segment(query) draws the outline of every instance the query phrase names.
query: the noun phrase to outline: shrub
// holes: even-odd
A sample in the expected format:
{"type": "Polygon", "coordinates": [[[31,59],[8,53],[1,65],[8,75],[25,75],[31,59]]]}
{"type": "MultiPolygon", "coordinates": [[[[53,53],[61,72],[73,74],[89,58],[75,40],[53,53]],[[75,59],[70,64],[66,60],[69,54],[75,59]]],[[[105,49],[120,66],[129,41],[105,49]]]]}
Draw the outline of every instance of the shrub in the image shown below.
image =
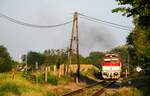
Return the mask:
{"type": "Polygon", "coordinates": [[[53,85],[57,85],[58,84],[58,80],[57,77],[51,74],[48,74],[48,78],[47,79],[48,83],[49,83],[53,85]]]}
{"type": "Polygon", "coordinates": [[[44,82],[44,74],[40,73],[37,73],[35,77],[36,77],[35,82],[37,82],[41,84],[45,83],[44,82]]]}

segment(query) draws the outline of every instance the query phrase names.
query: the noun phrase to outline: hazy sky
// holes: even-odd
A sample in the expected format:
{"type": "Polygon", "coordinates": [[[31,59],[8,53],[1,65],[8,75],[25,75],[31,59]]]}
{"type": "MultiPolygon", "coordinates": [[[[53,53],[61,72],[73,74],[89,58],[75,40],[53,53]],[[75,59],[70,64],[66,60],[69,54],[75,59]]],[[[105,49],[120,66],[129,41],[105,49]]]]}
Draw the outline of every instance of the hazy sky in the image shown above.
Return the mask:
{"type": "MultiPolygon", "coordinates": [[[[33,24],[44,25],[52,25],[62,23],[67,21],[71,21],[73,13],[76,11],[83,14],[93,17],[108,21],[127,26],[133,26],[132,24],[132,20],[133,19],[124,17],[120,14],[116,14],[112,13],[111,12],[112,9],[118,7],[117,3],[113,0],[0,0],[0,13],[2,13],[6,15],[21,21],[33,24]]],[[[16,24],[5,19],[1,17],[0,18],[0,45],[3,45],[7,47],[11,55],[14,59],[18,60],[21,54],[25,54],[29,51],[37,51],[41,52],[45,50],[45,49],[58,48],[66,48],[69,46],[71,29],[72,29],[72,24],[70,24],[63,26],[55,28],[47,28],[43,29],[39,28],[33,28],[20,25],[16,24]]],[[[82,18],[79,18],[80,45],[80,52],[81,54],[86,55],[91,51],[95,50],[97,51],[101,51],[108,50],[117,46],[125,44],[127,35],[129,34],[129,32],[124,30],[119,29],[110,27],[110,26],[98,23],[92,22],[82,18]]]]}

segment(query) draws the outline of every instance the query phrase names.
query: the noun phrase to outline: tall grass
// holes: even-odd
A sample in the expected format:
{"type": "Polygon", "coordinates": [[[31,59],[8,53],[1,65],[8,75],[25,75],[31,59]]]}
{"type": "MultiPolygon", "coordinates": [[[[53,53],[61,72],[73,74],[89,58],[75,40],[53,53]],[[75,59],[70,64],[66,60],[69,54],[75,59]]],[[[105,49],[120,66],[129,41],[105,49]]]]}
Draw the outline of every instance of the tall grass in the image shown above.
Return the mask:
{"type": "Polygon", "coordinates": [[[11,74],[7,73],[3,74],[5,73],[1,74],[0,75],[0,96],[54,96],[50,93],[47,92],[49,91],[44,90],[42,87],[38,86],[35,85],[37,84],[32,84],[32,83],[23,78],[22,78],[20,74],[17,74],[14,79],[11,78],[11,74]]]}
{"type": "MultiPolygon", "coordinates": [[[[42,84],[45,83],[45,74],[41,72],[36,72],[38,73],[24,73],[22,76],[26,79],[32,81],[34,83],[42,84]]],[[[47,83],[51,84],[52,85],[57,85],[59,80],[58,80],[57,76],[54,75],[50,73],[48,73],[47,78],[47,83]]]]}

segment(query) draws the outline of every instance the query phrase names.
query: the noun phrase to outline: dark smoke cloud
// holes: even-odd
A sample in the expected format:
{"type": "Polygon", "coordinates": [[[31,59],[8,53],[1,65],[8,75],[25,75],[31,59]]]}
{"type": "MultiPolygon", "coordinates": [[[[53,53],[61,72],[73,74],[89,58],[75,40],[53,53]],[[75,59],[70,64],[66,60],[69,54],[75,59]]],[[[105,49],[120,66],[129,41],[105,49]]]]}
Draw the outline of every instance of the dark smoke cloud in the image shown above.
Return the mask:
{"type": "Polygon", "coordinates": [[[112,48],[113,46],[114,48],[115,40],[116,42],[115,35],[104,27],[103,27],[100,25],[92,24],[94,25],[90,24],[82,23],[81,22],[79,30],[80,34],[80,50],[81,54],[86,55],[88,55],[89,52],[94,51],[105,51],[112,48]]]}

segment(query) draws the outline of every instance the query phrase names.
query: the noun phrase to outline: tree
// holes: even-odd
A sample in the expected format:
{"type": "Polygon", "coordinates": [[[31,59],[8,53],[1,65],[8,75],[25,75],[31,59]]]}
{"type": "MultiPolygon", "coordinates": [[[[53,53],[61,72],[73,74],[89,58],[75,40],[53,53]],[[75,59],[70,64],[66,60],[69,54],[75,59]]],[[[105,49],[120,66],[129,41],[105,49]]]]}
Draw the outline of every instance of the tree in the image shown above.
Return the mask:
{"type": "Polygon", "coordinates": [[[126,45],[122,45],[124,46],[119,46],[112,49],[109,53],[115,54],[113,53],[119,54],[119,55],[121,58],[123,62],[123,64],[127,64],[128,62],[128,46],[126,45]]]}
{"type": "Polygon", "coordinates": [[[100,66],[101,62],[100,61],[103,57],[105,54],[104,52],[91,52],[87,58],[86,58],[88,63],[91,64],[95,65],[96,67],[101,68],[100,66]]]}
{"type": "Polygon", "coordinates": [[[137,26],[145,29],[143,30],[148,29],[149,29],[150,25],[150,0],[115,0],[119,3],[117,4],[122,6],[117,8],[116,8],[111,11],[114,12],[123,12],[123,15],[128,17],[133,16],[135,19],[136,17],[136,23],[138,23],[134,25],[136,26],[139,25],[137,26]]]}
{"type": "Polygon", "coordinates": [[[12,62],[10,61],[12,61],[10,56],[8,52],[7,53],[7,49],[3,46],[1,44],[0,49],[0,72],[7,72],[11,70],[12,66],[12,62]]]}
{"type": "MultiPolygon", "coordinates": [[[[115,12],[120,12],[118,11],[123,12],[123,15],[128,16],[126,17],[133,16],[137,16],[135,15],[144,16],[150,16],[150,1],[148,0],[115,0],[119,3],[117,4],[122,6],[121,7],[113,9],[112,11],[115,12]]],[[[146,19],[148,19],[147,17],[146,19]]]]}
{"type": "Polygon", "coordinates": [[[27,57],[27,61],[28,65],[29,65],[33,68],[35,68],[36,63],[38,63],[39,66],[43,64],[45,60],[45,56],[43,54],[36,52],[30,51],[29,53],[28,51],[27,57]]]}
{"type": "Polygon", "coordinates": [[[50,49],[52,50],[49,49],[47,50],[44,51],[45,58],[46,56],[45,63],[48,65],[54,65],[58,64],[58,62],[62,64],[65,63],[67,63],[67,50],[63,49],[50,49]]]}
{"type": "Polygon", "coordinates": [[[144,68],[146,69],[150,69],[150,37],[150,0],[116,0],[121,7],[113,9],[113,12],[123,12],[123,16],[124,15],[128,17],[133,16],[134,20],[134,23],[135,27],[133,31],[130,34],[127,39],[127,41],[128,45],[132,45],[133,47],[131,52],[130,50],[130,58],[132,58],[132,62],[133,60],[135,64],[140,65],[144,68]]]}

